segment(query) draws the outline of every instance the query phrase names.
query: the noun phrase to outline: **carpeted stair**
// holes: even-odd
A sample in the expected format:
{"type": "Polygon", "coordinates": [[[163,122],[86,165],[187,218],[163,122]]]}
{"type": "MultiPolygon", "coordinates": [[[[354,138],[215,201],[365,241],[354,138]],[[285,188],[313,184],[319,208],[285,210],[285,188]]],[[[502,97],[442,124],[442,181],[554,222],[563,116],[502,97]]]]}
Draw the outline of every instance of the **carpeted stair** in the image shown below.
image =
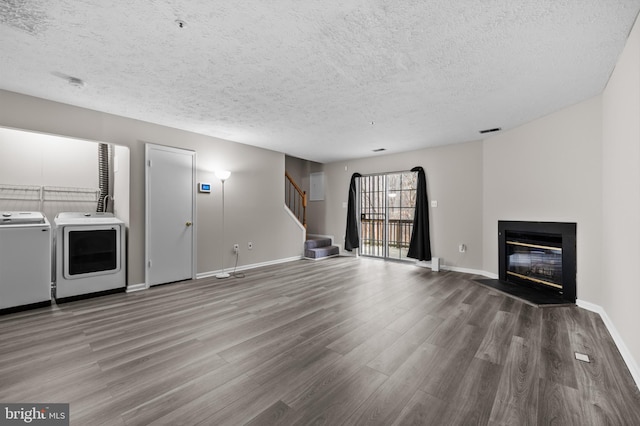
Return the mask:
{"type": "Polygon", "coordinates": [[[339,255],[339,247],[332,245],[332,240],[329,238],[311,238],[304,242],[304,254],[305,258],[310,259],[316,260],[320,259],[339,255]]]}

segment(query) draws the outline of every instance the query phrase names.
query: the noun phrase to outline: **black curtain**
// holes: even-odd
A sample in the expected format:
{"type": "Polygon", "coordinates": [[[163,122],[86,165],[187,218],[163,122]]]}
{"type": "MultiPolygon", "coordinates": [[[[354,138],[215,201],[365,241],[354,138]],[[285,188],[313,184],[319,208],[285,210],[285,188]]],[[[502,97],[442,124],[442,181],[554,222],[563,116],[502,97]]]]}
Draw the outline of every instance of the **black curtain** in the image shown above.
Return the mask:
{"type": "Polygon", "coordinates": [[[419,260],[431,260],[432,257],[430,243],[428,208],[428,203],[425,173],[423,167],[415,167],[410,171],[418,173],[417,193],[416,200],[415,213],[411,238],[407,257],[413,258],[419,260]]]}
{"type": "Polygon", "coordinates": [[[358,227],[356,213],[357,194],[356,179],[362,176],[360,173],[354,173],[351,178],[348,198],[347,221],[346,227],[344,249],[351,252],[354,248],[359,248],[359,240],[358,227]]]}

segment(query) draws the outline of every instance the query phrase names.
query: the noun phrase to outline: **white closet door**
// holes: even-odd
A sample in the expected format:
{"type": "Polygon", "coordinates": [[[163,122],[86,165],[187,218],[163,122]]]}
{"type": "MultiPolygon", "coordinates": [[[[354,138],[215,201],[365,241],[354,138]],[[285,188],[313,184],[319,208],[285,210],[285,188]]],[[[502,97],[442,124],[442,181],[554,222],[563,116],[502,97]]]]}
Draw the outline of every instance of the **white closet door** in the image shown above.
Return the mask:
{"type": "Polygon", "coordinates": [[[147,144],[146,149],[146,284],[149,286],[194,278],[195,274],[195,230],[194,222],[195,200],[195,152],[176,148],[147,144]]]}

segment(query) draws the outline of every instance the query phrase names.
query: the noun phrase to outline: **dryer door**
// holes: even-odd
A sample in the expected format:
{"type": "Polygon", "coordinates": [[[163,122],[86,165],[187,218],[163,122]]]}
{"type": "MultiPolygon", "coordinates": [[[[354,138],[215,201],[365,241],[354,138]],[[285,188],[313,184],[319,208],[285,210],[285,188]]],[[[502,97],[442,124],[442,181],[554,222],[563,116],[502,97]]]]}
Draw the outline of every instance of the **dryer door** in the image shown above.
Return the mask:
{"type": "Polygon", "coordinates": [[[64,228],[64,279],[74,279],[97,275],[112,274],[120,271],[120,242],[121,234],[119,225],[106,225],[104,226],[68,226],[64,228]]]}

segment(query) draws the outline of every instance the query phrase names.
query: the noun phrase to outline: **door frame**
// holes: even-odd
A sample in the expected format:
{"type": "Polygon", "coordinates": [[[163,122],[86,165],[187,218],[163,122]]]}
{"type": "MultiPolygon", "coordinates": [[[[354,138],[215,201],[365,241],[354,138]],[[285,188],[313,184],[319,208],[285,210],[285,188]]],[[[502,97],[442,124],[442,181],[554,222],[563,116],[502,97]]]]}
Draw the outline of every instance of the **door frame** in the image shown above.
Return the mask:
{"type": "MultiPolygon", "coordinates": [[[[397,189],[389,189],[389,176],[394,175],[402,175],[412,173],[417,176],[417,172],[413,172],[410,170],[396,171],[373,173],[361,175],[358,180],[357,189],[357,208],[356,208],[358,232],[361,240],[358,249],[358,256],[373,257],[386,260],[407,261],[413,261],[412,259],[401,257],[391,257],[390,252],[390,237],[389,233],[390,223],[390,210],[389,195],[390,191],[397,191],[397,189]],[[382,229],[382,255],[373,254],[364,252],[365,241],[363,238],[362,207],[364,192],[362,188],[363,184],[362,180],[368,178],[382,178],[382,191],[376,191],[383,196],[381,197],[383,212],[378,214],[383,214],[382,229]]],[[[414,210],[415,215],[415,205],[412,207],[403,206],[414,210]]],[[[403,249],[399,249],[401,254],[403,249]]],[[[416,187],[413,191],[417,191],[416,187]]],[[[398,209],[402,209],[402,205],[398,209]]],[[[401,192],[405,190],[400,189],[401,192]]]]}
{"type": "Polygon", "coordinates": [[[196,164],[196,152],[191,150],[149,143],[145,143],[145,162],[144,166],[145,170],[145,261],[144,265],[145,271],[145,286],[148,290],[150,286],[149,267],[149,235],[150,231],[149,208],[150,203],[149,194],[149,170],[150,152],[153,150],[160,150],[183,155],[190,155],[192,158],[191,177],[192,221],[192,236],[191,259],[191,275],[190,279],[195,279],[196,275],[197,243],[196,242],[197,237],[196,202],[196,173],[197,169],[196,164]]]}

